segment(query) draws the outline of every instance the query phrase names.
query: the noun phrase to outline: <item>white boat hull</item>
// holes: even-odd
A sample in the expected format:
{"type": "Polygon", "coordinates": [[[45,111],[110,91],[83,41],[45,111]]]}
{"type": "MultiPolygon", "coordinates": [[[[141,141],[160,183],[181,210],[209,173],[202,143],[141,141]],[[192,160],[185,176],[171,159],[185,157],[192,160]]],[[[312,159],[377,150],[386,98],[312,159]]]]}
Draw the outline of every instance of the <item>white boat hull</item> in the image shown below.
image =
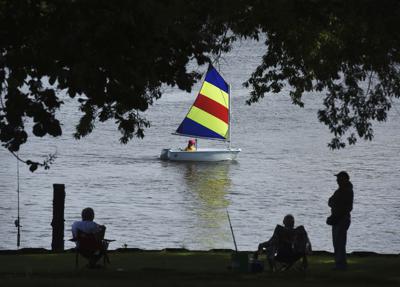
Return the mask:
{"type": "Polygon", "coordinates": [[[160,159],[164,160],[179,161],[214,162],[219,161],[223,161],[234,160],[237,156],[241,149],[219,149],[209,148],[207,149],[199,149],[196,151],[186,151],[179,149],[163,149],[161,152],[160,159]]]}

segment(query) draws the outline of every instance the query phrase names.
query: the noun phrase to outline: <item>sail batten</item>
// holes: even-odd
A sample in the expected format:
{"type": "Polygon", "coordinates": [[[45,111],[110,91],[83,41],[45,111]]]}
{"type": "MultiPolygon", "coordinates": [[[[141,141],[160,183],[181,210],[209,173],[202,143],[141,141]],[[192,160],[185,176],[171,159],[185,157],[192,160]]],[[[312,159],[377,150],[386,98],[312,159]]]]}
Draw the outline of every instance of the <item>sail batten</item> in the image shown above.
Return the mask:
{"type": "Polygon", "coordinates": [[[230,122],[229,109],[230,105],[229,100],[229,86],[223,78],[214,67],[210,65],[204,80],[203,84],[195,101],[185,118],[176,131],[176,133],[185,136],[224,140],[229,140],[229,126],[230,122]]]}

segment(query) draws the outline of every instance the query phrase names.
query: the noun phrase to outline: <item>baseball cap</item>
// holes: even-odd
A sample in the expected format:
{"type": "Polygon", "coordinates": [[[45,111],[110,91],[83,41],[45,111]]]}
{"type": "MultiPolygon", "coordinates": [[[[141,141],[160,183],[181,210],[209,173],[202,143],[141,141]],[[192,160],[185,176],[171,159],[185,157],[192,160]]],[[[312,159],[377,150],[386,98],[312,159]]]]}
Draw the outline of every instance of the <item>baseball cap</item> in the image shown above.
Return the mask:
{"type": "Polygon", "coordinates": [[[345,171],[340,171],[339,173],[335,174],[336,177],[341,178],[348,180],[350,179],[350,178],[347,172],[345,171]]]}

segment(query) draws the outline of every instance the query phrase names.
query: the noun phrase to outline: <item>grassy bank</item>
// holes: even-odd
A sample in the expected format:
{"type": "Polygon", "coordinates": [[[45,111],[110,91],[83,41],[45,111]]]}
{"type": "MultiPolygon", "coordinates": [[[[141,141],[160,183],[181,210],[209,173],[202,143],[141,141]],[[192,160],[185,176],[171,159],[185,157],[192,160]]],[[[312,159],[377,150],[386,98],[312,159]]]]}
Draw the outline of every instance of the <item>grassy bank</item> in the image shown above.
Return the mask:
{"type": "Polygon", "coordinates": [[[104,269],[91,270],[84,267],[86,261],[80,257],[80,267],[75,269],[75,254],[70,252],[54,254],[48,253],[0,253],[0,286],[115,286],[230,286],[325,286],[400,286],[400,257],[386,255],[350,255],[349,260],[349,270],[345,272],[331,270],[333,266],[332,255],[319,253],[310,256],[310,265],[308,270],[304,272],[294,270],[278,273],[263,272],[255,274],[234,272],[229,268],[231,252],[201,252],[179,251],[122,251],[110,252],[111,265],[104,269]]]}

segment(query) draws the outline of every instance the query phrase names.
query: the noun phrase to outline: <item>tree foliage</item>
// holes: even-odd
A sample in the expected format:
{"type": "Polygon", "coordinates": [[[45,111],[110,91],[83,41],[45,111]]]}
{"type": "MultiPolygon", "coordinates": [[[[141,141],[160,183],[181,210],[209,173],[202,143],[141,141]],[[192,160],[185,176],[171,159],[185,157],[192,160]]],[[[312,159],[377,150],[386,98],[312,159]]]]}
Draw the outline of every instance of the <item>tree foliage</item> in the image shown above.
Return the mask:
{"type": "MultiPolygon", "coordinates": [[[[318,112],[319,120],[328,126],[334,137],[328,145],[333,149],[344,148],[346,139],[349,145],[356,143],[357,137],[371,140],[373,136],[372,121],[386,121],[387,111],[391,108],[392,98],[400,98],[400,35],[397,30],[400,25],[400,1],[307,1],[261,1],[250,10],[247,17],[252,19],[251,27],[255,27],[259,32],[256,37],[260,34],[265,34],[268,50],[261,62],[245,85],[252,88],[249,104],[256,102],[268,93],[280,93],[283,87],[288,86],[293,104],[303,106],[302,97],[305,92],[315,92],[326,94],[323,102],[324,108],[318,112]],[[269,11],[268,17],[264,14],[269,11]]],[[[242,36],[249,36],[249,26],[238,26],[235,31],[242,36]]]]}
{"type": "MultiPolygon", "coordinates": [[[[355,144],[357,137],[368,139],[373,137],[372,120],[385,121],[393,98],[400,95],[399,51],[400,35],[396,30],[400,25],[400,3],[394,0],[379,1],[311,0],[229,1],[149,0],[145,1],[69,0],[28,0],[22,1],[0,0],[0,140],[5,148],[14,153],[27,141],[26,120],[33,120],[32,134],[39,137],[46,135],[60,136],[63,132],[55,113],[63,104],[59,91],[63,91],[79,101],[82,116],[76,128],[75,137],[79,139],[89,134],[95,127],[96,121],[114,120],[121,133],[120,141],[124,144],[135,136],[142,137],[149,122],[140,114],[161,96],[161,86],[165,84],[189,91],[200,75],[187,69],[188,61],[195,60],[200,65],[207,63],[213,57],[229,50],[233,40],[240,38],[266,39],[267,51],[261,62],[245,85],[251,88],[249,104],[256,102],[269,93],[279,93],[285,85],[289,88],[293,103],[302,106],[302,97],[305,92],[318,92],[324,95],[324,108],[319,111],[319,120],[328,126],[334,137],[329,145],[332,149],[344,147],[346,138],[349,144],[355,144]]],[[[34,169],[38,162],[26,161],[34,169]]]]}
{"type": "Polygon", "coordinates": [[[227,50],[229,41],[224,36],[227,30],[224,24],[218,23],[221,19],[216,16],[221,7],[215,6],[210,9],[204,4],[191,1],[49,1],[42,0],[21,1],[0,1],[0,79],[3,98],[0,114],[0,139],[4,147],[13,152],[19,151],[19,146],[27,141],[28,135],[25,130],[24,119],[31,118],[34,123],[32,131],[35,136],[42,137],[46,135],[59,136],[63,133],[60,124],[54,113],[63,103],[58,94],[59,90],[65,90],[71,98],[77,97],[83,114],[76,128],[75,138],[80,138],[89,134],[95,126],[96,121],[114,120],[122,134],[120,141],[125,144],[134,136],[143,137],[143,131],[150,123],[139,114],[161,96],[160,87],[165,84],[189,91],[200,75],[187,69],[186,65],[191,60],[196,60],[200,65],[209,60],[209,54],[227,50]],[[44,85],[42,81],[48,81],[49,85],[44,85]]]}

